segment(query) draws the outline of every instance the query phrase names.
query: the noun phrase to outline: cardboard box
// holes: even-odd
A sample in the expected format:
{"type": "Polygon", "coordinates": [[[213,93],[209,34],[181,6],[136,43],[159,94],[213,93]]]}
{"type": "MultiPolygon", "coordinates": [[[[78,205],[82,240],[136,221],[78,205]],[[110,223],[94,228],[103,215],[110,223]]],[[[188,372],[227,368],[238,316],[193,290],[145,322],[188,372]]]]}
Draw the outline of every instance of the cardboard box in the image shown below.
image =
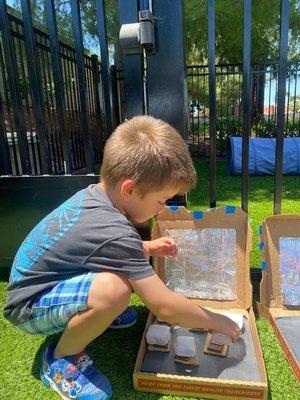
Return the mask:
{"type": "Polygon", "coordinates": [[[299,280],[300,244],[300,215],[276,215],[266,219],[260,229],[261,240],[260,247],[262,254],[262,278],[260,286],[260,303],[257,303],[259,313],[269,320],[271,325],[288,360],[299,382],[300,380],[300,306],[299,302],[300,296],[299,280]],[[291,257],[298,263],[298,270],[294,276],[294,285],[298,279],[298,288],[291,286],[291,289],[297,291],[298,305],[293,303],[292,299],[285,296],[284,262],[289,262],[286,266],[290,266],[291,271],[293,261],[291,257]],[[291,249],[288,254],[280,247],[284,244],[283,240],[297,241],[297,250],[294,245],[296,256],[291,249]]]}
{"type": "MultiPolygon", "coordinates": [[[[251,233],[246,214],[239,208],[229,206],[215,209],[205,212],[197,212],[191,213],[183,207],[170,207],[161,212],[151,234],[153,239],[189,229],[201,236],[205,229],[207,233],[222,231],[232,233],[234,249],[235,267],[233,297],[228,299],[195,297],[190,301],[217,312],[229,311],[243,314],[246,327],[245,333],[236,344],[230,346],[228,355],[225,359],[203,353],[207,332],[191,332],[182,328],[173,332],[172,346],[177,334],[193,335],[197,341],[198,345],[199,366],[178,366],[173,361],[173,350],[163,356],[150,354],[147,348],[145,337],[148,327],[155,321],[155,316],[150,313],[147,322],[137,358],[133,378],[135,390],[150,392],[219,399],[267,399],[267,379],[252,306],[252,288],[250,283],[249,260],[249,253],[251,249],[251,233]]],[[[162,280],[166,281],[167,264],[170,260],[163,258],[158,258],[155,265],[156,271],[162,280]]],[[[222,283],[218,280],[212,289],[217,289],[222,283]]],[[[224,250],[230,244],[224,243],[224,250]]],[[[189,247],[187,239],[187,253],[189,247]]],[[[207,240],[203,240],[204,246],[207,240]]]]}

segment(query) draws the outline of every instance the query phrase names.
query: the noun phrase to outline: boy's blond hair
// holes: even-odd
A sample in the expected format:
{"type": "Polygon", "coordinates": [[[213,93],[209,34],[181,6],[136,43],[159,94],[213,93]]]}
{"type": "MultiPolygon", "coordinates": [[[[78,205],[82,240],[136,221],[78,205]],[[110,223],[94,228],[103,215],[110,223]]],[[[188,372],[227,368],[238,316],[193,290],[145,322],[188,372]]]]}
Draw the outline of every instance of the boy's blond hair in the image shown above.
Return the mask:
{"type": "Polygon", "coordinates": [[[196,183],[196,173],[189,153],[183,139],[174,128],[164,121],[148,116],[137,116],[123,123],[117,127],[106,143],[101,171],[101,178],[109,187],[115,187],[117,183],[123,179],[132,179],[142,194],[150,192],[157,191],[166,186],[171,186],[178,187],[178,193],[184,193],[190,190],[196,183]]]}

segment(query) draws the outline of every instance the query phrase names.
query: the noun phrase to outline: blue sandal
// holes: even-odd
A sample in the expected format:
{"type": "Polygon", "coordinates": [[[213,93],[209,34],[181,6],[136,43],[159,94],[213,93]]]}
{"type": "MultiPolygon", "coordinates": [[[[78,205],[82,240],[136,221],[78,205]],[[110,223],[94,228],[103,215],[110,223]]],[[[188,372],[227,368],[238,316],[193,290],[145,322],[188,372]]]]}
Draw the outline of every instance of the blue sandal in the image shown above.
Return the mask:
{"type": "Polygon", "coordinates": [[[48,387],[50,387],[60,395],[65,400],[75,399],[82,400],[107,400],[111,398],[112,394],[112,389],[110,383],[106,377],[98,371],[93,362],[86,353],[82,352],[73,356],[69,356],[59,359],[54,359],[53,355],[55,347],[55,344],[50,344],[44,351],[40,376],[43,383],[48,387]]]}
{"type": "Polygon", "coordinates": [[[127,309],[113,321],[109,328],[114,329],[118,329],[127,328],[135,324],[137,320],[137,312],[134,308],[130,307],[127,307],[127,309]]]}

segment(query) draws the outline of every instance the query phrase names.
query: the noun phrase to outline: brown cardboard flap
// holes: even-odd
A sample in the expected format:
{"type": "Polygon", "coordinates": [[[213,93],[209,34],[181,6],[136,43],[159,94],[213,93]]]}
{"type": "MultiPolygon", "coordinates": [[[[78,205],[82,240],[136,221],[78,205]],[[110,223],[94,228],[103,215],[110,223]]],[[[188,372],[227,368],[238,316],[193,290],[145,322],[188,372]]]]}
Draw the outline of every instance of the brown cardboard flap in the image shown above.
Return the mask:
{"type": "Polygon", "coordinates": [[[272,308],[289,308],[283,305],[283,297],[280,288],[279,251],[279,241],[280,237],[300,237],[300,215],[275,215],[266,219],[262,225],[262,232],[261,239],[265,249],[262,252],[262,256],[266,264],[266,268],[262,273],[262,278],[260,286],[260,301],[265,307],[272,308]]]}
{"type": "MultiPolygon", "coordinates": [[[[294,373],[300,383],[300,366],[295,355],[290,346],[290,344],[286,337],[278,325],[277,318],[287,317],[291,318],[300,316],[300,310],[292,310],[280,308],[279,307],[275,308],[268,308],[263,305],[259,302],[257,302],[256,307],[259,314],[268,320],[276,335],[278,339],[280,345],[287,358],[294,373]]],[[[291,321],[292,324],[292,318],[291,321]]]]}
{"type": "MultiPolygon", "coordinates": [[[[159,213],[152,232],[152,239],[164,236],[166,229],[194,229],[221,228],[236,229],[237,271],[237,300],[217,300],[199,299],[198,302],[203,306],[217,308],[236,308],[249,309],[252,304],[252,288],[250,282],[249,255],[251,248],[251,243],[252,235],[250,227],[247,221],[247,215],[240,207],[232,207],[229,209],[226,207],[220,207],[201,213],[201,219],[195,219],[193,214],[183,207],[174,207],[173,209],[165,207],[163,211],[159,213]]],[[[163,281],[165,277],[165,259],[159,257],[156,264],[156,271],[163,281]]]]}
{"type": "Polygon", "coordinates": [[[166,206],[161,212],[159,212],[156,218],[157,221],[181,220],[192,220],[194,219],[192,213],[187,210],[186,208],[181,206],[169,207],[166,206]],[[171,211],[173,209],[176,211],[171,211]]]}

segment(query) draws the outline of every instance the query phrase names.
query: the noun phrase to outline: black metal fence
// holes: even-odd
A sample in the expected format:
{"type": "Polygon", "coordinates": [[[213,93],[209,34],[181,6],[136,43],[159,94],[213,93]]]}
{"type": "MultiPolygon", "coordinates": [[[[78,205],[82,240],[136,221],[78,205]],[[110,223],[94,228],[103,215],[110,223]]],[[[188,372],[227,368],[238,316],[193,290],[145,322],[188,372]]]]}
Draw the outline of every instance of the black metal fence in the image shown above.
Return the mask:
{"type": "MultiPolygon", "coordinates": [[[[226,142],[229,135],[238,136],[242,134],[243,74],[243,64],[233,64],[229,65],[215,65],[216,81],[216,141],[217,155],[226,155],[226,142]]],[[[49,35],[35,28],[34,32],[42,87],[42,94],[45,110],[45,124],[47,128],[47,144],[50,161],[49,174],[63,174],[65,170],[62,145],[62,136],[57,111],[49,35]]],[[[278,62],[251,65],[250,96],[250,112],[251,136],[260,137],[274,137],[276,133],[278,77],[278,62]]],[[[84,149],[84,140],[80,116],[81,110],[75,49],[59,41],[59,53],[61,58],[62,74],[66,112],[71,172],[81,171],[86,165],[84,149]]],[[[196,157],[209,155],[209,65],[195,65],[187,67],[188,102],[189,108],[189,133],[188,138],[191,154],[196,157]]],[[[27,63],[23,21],[8,13],[19,78],[23,112],[25,120],[31,175],[42,174],[40,149],[30,87],[29,69],[27,63]]],[[[93,146],[94,159],[96,163],[100,161],[107,132],[106,131],[106,119],[99,61],[96,55],[89,56],[85,54],[84,59],[89,125],[93,146]]],[[[2,40],[0,36],[0,102],[2,113],[2,124],[4,133],[2,139],[4,146],[9,149],[9,169],[2,167],[3,174],[11,171],[12,175],[22,175],[22,169],[16,128],[14,122],[12,105],[8,84],[7,69],[4,58],[2,40]]],[[[300,136],[300,61],[288,64],[286,84],[284,136],[300,136]]],[[[125,120],[125,97],[123,85],[123,71],[111,68],[113,107],[115,122],[119,123],[125,120]]]]}
{"type": "Polygon", "coordinates": [[[122,123],[126,118],[126,100],[124,86],[124,77],[123,70],[115,68],[115,66],[111,66],[112,91],[113,101],[114,118],[116,125],[122,123]]]}
{"type": "MultiPolygon", "coordinates": [[[[100,44],[102,65],[101,72],[98,58],[84,54],[79,0],[70,0],[70,6],[74,44],[74,49],[58,42],[54,0],[44,0],[49,35],[45,34],[33,28],[29,0],[21,1],[23,22],[7,14],[6,1],[2,0],[0,4],[0,26],[1,30],[0,51],[0,108],[0,174],[19,175],[90,173],[94,172],[94,162],[100,160],[104,142],[111,132],[114,123],[144,112],[173,123],[182,134],[186,135],[186,111],[184,74],[183,4],[180,0],[170,2],[129,0],[119,1],[120,24],[137,22],[138,11],[148,8],[155,14],[156,53],[148,56],[145,50],[134,54],[123,54],[123,72],[109,69],[104,0],[96,0],[97,31],[100,44]]],[[[192,66],[187,68],[190,111],[190,135],[191,151],[194,156],[210,154],[210,207],[216,207],[216,156],[224,151],[224,144],[228,134],[241,134],[243,138],[242,173],[242,208],[248,211],[248,183],[249,135],[276,135],[274,213],[279,213],[281,205],[283,142],[284,135],[299,135],[299,110],[298,106],[299,80],[299,62],[289,65],[287,61],[289,18],[289,0],[280,0],[280,37],[278,62],[251,67],[251,0],[243,0],[243,65],[216,66],[215,43],[215,0],[208,0],[208,66],[192,66]]]]}
{"type": "MultiPolygon", "coordinates": [[[[55,85],[51,57],[51,47],[49,35],[39,30],[34,28],[34,38],[41,85],[41,93],[44,112],[44,124],[46,131],[46,151],[49,158],[49,174],[66,174],[66,167],[63,155],[62,129],[59,119],[59,109],[55,92],[55,85]]],[[[77,173],[85,169],[86,165],[85,149],[81,117],[82,110],[80,98],[78,68],[76,62],[75,49],[59,41],[59,53],[61,61],[63,92],[65,103],[68,156],[70,163],[70,168],[68,172],[77,173]]],[[[23,115],[29,156],[29,166],[28,170],[31,175],[38,175],[42,173],[41,141],[39,136],[32,94],[30,87],[30,79],[31,67],[26,56],[26,50],[23,21],[7,13],[9,27],[12,37],[13,49],[17,71],[21,101],[21,110],[16,110],[23,115]]],[[[5,46],[1,35],[0,40],[0,93],[1,121],[2,131],[1,136],[2,150],[6,149],[9,156],[3,161],[4,155],[2,151],[1,174],[21,175],[27,172],[22,169],[20,149],[14,114],[16,105],[9,87],[8,67],[5,57],[5,46]]],[[[100,162],[103,148],[106,126],[106,117],[103,104],[103,96],[100,66],[97,56],[84,54],[84,67],[86,84],[88,124],[93,146],[94,163],[100,162]]]]}
{"type": "MultiPolygon", "coordinates": [[[[216,139],[217,155],[224,155],[226,151],[227,136],[241,136],[243,123],[242,118],[242,108],[243,100],[242,91],[243,73],[241,64],[233,65],[216,65],[216,139]]],[[[251,65],[250,86],[250,119],[251,129],[250,133],[252,137],[275,137],[277,116],[278,62],[251,65]]],[[[191,154],[195,156],[209,156],[209,75],[208,66],[198,66],[187,66],[187,76],[189,111],[189,142],[191,154]]],[[[300,136],[300,61],[288,63],[286,84],[284,137],[300,136]]]]}

